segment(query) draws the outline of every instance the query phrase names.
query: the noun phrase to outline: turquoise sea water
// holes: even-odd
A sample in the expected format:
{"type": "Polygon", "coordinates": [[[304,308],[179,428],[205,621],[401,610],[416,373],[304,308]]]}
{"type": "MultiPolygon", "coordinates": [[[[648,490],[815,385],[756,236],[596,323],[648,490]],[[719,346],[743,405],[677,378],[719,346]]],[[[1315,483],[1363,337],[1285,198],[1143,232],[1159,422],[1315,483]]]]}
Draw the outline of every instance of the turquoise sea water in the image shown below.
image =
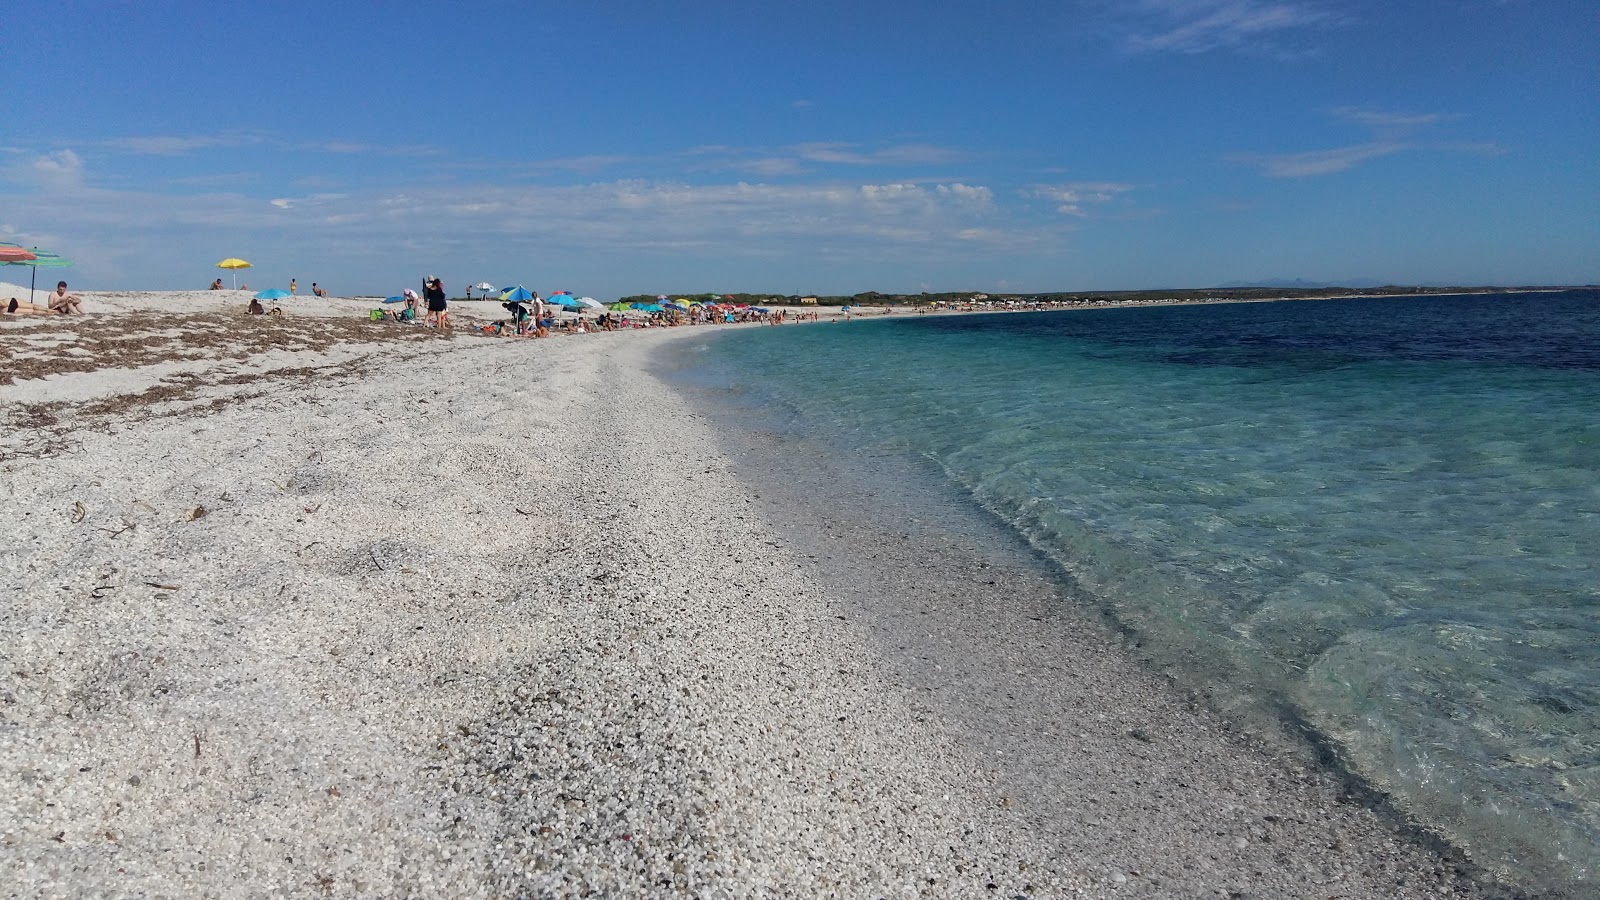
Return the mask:
{"type": "Polygon", "coordinates": [[[699,377],[721,384],[850,450],[925,458],[1049,557],[1093,601],[1135,632],[1160,664],[1244,715],[1278,715],[1326,741],[1341,762],[1423,824],[1440,829],[1483,864],[1542,890],[1594,891],[1600,875],[1600,291],[1319,301],[980,315],[906,315],[728,333],[706,343],[699,377]]]}

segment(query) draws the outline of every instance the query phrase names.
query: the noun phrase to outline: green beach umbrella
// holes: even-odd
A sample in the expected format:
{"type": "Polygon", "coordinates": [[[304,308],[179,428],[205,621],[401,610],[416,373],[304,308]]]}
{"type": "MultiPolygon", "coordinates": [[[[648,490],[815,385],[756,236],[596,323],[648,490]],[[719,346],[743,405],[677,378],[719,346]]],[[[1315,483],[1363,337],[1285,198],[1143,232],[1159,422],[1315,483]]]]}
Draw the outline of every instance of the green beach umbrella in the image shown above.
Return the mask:
{"type": "MultiPolygon", "coordinates": [[[[33,255],[34,259],[2,261],[0,265],[21,266],[30,266],[33,270],[30,280],[30,294],[29,301],[32,305],[36,286],[37,269],[41,267],[48,268],[63,268],[75,265],[72,261],[54,253],[36,248],[29,248],[28,252],[33,255]]],[[[7,243],[3,246],[15,247],[15,244],[7,243]]]]}

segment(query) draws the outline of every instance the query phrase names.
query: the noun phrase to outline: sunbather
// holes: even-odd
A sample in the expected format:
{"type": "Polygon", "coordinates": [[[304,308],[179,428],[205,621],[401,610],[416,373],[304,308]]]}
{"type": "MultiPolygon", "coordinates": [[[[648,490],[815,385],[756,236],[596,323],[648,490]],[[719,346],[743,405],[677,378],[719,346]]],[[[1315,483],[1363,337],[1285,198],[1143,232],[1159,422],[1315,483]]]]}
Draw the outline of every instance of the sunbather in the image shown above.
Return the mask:
{"type": "Polygon", "coordinates": [[[37,306],[29,302],[20,301],[14,297],[9,300],[5,313],[13,315],[56,315],[55,311],[46,306],[37,306]]]}
{"type": "Polygon", "coordinates": [[[49,308],[61,314],[83,314],[80,298],[67,292],[67,285],[66,281],[59,281],[56,290],[51,296],[49,302],[49,308]]]}

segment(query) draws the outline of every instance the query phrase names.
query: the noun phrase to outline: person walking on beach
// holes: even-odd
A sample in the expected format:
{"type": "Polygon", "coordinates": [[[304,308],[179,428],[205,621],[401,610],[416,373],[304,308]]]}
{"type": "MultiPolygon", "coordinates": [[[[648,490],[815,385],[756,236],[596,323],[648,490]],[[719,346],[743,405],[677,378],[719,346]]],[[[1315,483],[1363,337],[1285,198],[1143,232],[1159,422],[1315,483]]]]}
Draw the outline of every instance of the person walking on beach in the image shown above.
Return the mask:
{"type": "Polygon", "coordinates": [[[289,284],[289,288],[291,295],[297,294],[297,287],[296,280],[292,277],[289,284]]]}
{"type": "Polygon", "coordinates": [[[59,314],[83,314],[80,298],[67,292],[67,285],[66,281],[59,281],[56,290],[50,297],[48,304],[49,309],[59,314]]]}

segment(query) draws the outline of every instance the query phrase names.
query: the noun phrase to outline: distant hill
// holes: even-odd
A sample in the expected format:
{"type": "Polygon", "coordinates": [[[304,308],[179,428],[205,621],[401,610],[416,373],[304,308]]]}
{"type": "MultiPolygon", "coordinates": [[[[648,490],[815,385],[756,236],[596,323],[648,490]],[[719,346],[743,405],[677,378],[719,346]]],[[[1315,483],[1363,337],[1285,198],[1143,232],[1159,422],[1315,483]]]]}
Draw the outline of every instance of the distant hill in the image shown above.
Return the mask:
{"type": "Polygon", "coordinates": [[[1351,279],[1334,282],[1310,281],[1298,278],[1292,279],[1283,279],[1279,278],[1236,282],[1215,286],[1220,289],[1268,288],[1279,289],[1308,289],[1345,288],[1364,289],[1384,286],[1383,282],[1371,279],[1351,279]]]}

